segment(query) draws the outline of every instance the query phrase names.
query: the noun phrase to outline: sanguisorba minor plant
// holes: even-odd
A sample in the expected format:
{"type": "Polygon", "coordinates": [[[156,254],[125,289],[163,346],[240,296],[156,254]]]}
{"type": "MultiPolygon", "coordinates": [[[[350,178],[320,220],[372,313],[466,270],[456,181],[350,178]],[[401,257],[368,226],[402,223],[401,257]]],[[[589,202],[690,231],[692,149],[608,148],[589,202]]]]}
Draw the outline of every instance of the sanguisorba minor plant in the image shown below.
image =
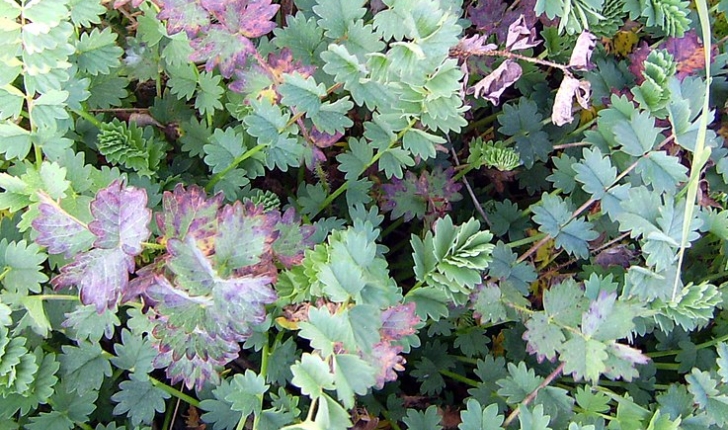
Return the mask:
{"type": "Polygon", "coordinates": [[[0,17],[0,429],[349,429],[719,429],[728,427],[728,312],[724,310],[728,278],[728,151],[724,147],[726,2],[663,0],[371,0],[1,0],[0,17]]]}

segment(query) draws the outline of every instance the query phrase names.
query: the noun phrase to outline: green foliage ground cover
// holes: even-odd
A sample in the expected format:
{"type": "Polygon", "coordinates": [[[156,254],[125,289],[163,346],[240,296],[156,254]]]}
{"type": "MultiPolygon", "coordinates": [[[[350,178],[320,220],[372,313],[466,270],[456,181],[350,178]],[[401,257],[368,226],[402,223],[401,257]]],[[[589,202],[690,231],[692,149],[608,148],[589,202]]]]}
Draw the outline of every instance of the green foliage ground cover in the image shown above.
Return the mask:
{"type": "Polygon", "coordinates": [[[130,0],[1,0],[0,15],[0,429],[396,429],[718,429],[728,427],[728,153],[723,144],[728,83],[725,76],[728,2],[621,0],[378,0],[130,0]]]}

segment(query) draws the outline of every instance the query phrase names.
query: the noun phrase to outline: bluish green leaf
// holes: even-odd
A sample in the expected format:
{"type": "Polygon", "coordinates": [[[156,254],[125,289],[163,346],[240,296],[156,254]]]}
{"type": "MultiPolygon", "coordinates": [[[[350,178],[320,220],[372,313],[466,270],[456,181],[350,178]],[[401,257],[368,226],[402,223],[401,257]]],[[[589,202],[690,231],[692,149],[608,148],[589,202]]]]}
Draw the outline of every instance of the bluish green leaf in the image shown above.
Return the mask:
{"type": "Polygon", "coordinates": [[[230,402],[232,409],[240,412],[246,417],[252,414],[259,415],[261,411],[262,401],[263,396],[267,391],[270,386],[265,384],[265,379],[248,368],[244,374],[236,374],[233,379],[231,384],[232,392],[225,395],[225,400],[230,402]]]}
{"type": "Polygon", "coordinates": [[[424,412],[411,409],[407,409],[407,414],[402,420],[410,429],[427,430],[441,430],[440,419],[441,419],[437,412],[437,406],[431,405],[424,412]]]}
{"type": "Polygon", "coordinates": [[[117,46],[116,41],[117,35],[108,27],[100,32],[95,28],[89,33],[82,33],[77,44],[77,63],[80,71],[93,75],[102,74],[109,74],[110,70],[120,66],[120,58],[123,53],[122,47],[117,46]]]}
{"type": "Polygon", "coordinates": [[[299,361],[290,368],[293,374],[292,384],[300,388],[302,393],[311,397],[312,399],[320,397],[324,394],[323,390],[333,390],[335,387],[334,380],[334,376],[330,371],[328,365],[317,355],[313,355],[308,353],[304,353],[299,361]]]}
{"type": "Polygon", "coordinates": [[[120,391],[111,396],[111,400],[118,403],[114,408],[113,413],[117,415],[126,414],[134,427],[143,424],[151,424],[157,412],[161,413],[165,411],[165,401],[172,395],[154,386],[147,375],[143,375],[138,379],[134,376],[129,380],[124,381],[119,384],[120,391]]]}
{"type": "Polygon", "coordinates": [[[82,340],[77,347],[65,345],[62,348],[64,354],[60,356],[61,368],[67,382],[70,391],[75,391],[81,396],[99,389],[105,377],[110,377],[112,373],[111,364],[98,343],[90,343],[82,340]]]}
{"type": "Polygon", "coordinates": [[[609,159],[602,155],[601,151],[596,147],[593,151],[586,147],[583,151],[583,159],[579,162],[572,165],[573,170],[576,172],[575,179],[583,184],[582,188],[595,199],[601,199],[604,195],[606,189],[612,185],[616,177],[617,169],[613,167],[609,159]]]}
{"type": "Polygon", "coordinates": [[[637,156],[641,156],[652,150],[658,142],[662,129],[655,127],[655,119],[646,112],[634,112],[628,122],[619,122],[615,124],[612,130],[614,134],[616,142],[621,146],[623,151],[630,155],[637,156]]]}
{"type": "Polygon", "coordinates": [[[114,345],[114,350],[117,356],[110,359],[116,368],[127,370],[141,375],[149,373],[153,370],[153,360],[159,352],[151,345],[151,340],[147,337],[142,337],[132,334],[129,330],[124,329],[121,334],[121,338],[122,342],[114,345]]]}

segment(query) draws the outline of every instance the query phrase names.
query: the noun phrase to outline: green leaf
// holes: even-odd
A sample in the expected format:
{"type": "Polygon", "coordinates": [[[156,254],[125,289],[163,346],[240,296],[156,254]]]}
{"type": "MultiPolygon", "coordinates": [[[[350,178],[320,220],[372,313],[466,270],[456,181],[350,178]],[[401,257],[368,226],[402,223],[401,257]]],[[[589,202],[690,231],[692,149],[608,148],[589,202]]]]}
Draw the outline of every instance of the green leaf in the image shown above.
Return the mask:
{"type": "Polygon", "coordinates": [[[355,403],[355,394],[362,396],[366,394],[369,388],[376,384],[375,369],[370,365],[359,357],[355,355],[347,354],[336,354],[333,361],[334,372],[337,397],[343,404],[345,408],[350,409],[354,407],[355,403]]]}
{"type": "Polygon", "coordinates": [[[109,71],[109,74],[100,74],[96,76],[92,76],[88,91],[91,93],[87,101],[89,109],[107,109],[113,107],[117,107],[122,105],[122,100],[126,98],[129,92],[126,89],[130,82],[129,77],[119,76],[119,69],[109,71]]]}
{"type": "Polygon", "coordinates": [[[109,74],[110,70],[120,65],[120,58],[123,53],[122,48],[116,45],[117,34],[112,32],[110,26],[99,32],[96,27],[89,33],[82,33],[76,46],[77,52],[77,63],[80,71],[93,75],[102,74],[109,74]]]}
{"type": "Polygon", "coordinates": [[[29,131],[13,123],[9,122],[0,124],[0,153],[3,153],[6,159],[11,160],[15,158],[24,159],[30,151],[31,145],[31,136],[29,131]]]}
{"type": "Polygon", "coordinates": [[[466,409],[460,412],[461,423],[458,427],[459,430],[502,430],[501,426],[505,419],[503,415],[499,414],[498,405],[495,403],[489,404],[485,409],[475,398],[469,398],[466,403],[466,409]]]}
{"type": "Polygon", "coordinates": [[[210,143],[203,146],[203,150],[205,154],[204,161],[211,169],[213,173],[217,173],[229,167],[237,157],[241,156],[247,149],[243,139],[243,135],[234,128],[230,127],[225,129],[216,129],[213,134],[209,139],[210,143]]]}
{"type": "Polygon", "coordinates": [[[26,426],[27,429],[32,430],[71,430],[76,426],[66,415],[56,411],[52,411],[50,412],[44,412],[39,415],[30,418],[31,423],[26,426]]]}
{"type": "Polygon", "coordinates": [[[199,88],[194,105],[201,115],[213,114],[217,110],[224,109],[220,99],[224,92],[224,90],[221,86],[221,76],[212,74],[208,72],[201,72],[198,77],[199,88]]]}
{"type": "Polygon", "coordinates": [[[73,393],[67,381],[64,380],[55,386],[55,392],[49,401],[55,411],[61,412],[70,419],[75,422],[87,422],[91,413],[95,410],[98,396],[97,392],[92,390],[82,395],[79,392],[73,393]]]}
{"type": "Polygon", "coordinates": [[[132,334],[129,330],[123,329],[121,335],[122,342],[114,344],[114,350],[117,356],[111,358],[111,361],[117,368],[127,370],[141,375],[149,373],[153,370],[153,361],[159,352],[152,346],[151,340],[147,337],[143,337],[132,334]]]}
{"type": "Polygon", "coordinates": [[[168,67],[167,70],[169,77],[167,84],[170,88],[171,93],[177,96],[180,101],[183,97],[187,102],[194,96],[197,88],[197,74],[193,64],[184,63],[177,65],[168,67]]]}
{"type": "Polygon", "coordinates": [[[668,192],[672,193],[679,183],[687,180],[687,167],[683,166],[677,157],[669,155],[663,151],[651,151],[638,161],[636,172],[640,174],[644,183],[651,186],[658,193],[668,192]]]}
{"type": "Polygon", "coordinates": [[[449,301],[447,294],[440,289],[433,287],[422,287],[408,293],[405,298],[405,303],[415,303],[416,307],[416,312],[419,317],[424,320],[430,319],[437,321],[449,315],[448,305],[449,301]]]}
{"type": "Polygon", "coordinates": [[[325,34],[328,38],[335,39],[344,37],[347,33],[350,26],[356,21],[364,17],[366,10],[363,6],[366,0],[354,0],[350,1],[344,0],[317,0],[316,4],[313,8],[314,13],[320,17],[318,21],[319,26],[325,30],[325,34]]]}
{"type": "Polygon", "coordinates": [[[112,312],[105,312],[99,315],[94,305],[80,305],[72,312],[66,314],[66,320],[62,326],[70,328],[68,335],[76,341],[87,340],[93,343],[99,342],[103,336],[108,340],[113,337],[116,327],[120,325],[120,321],[116,313],[112,312]]]}
{"type": "Polygon", "coordinates": [[[612,185],[616,177],[617,169],[611,165],[609,158],[605,157],[597,147],[593,151],[586,147],[583,151],[583,158],[580,162],[572,164],[572,168],[576,174],[574,179],[584,185],[581,187],[595,199],[600,199],[604,196],[606,189],[612,185]]]}
{"type": "Polygon", "coordinates": [[[232,395],[236,392],[231,380],[223,380],[212,392],[214,399],[206,399],[201,401],[200,408],[207,412],[201,415],[204,422],[212,424],[213,430],[231,430],[235,429],[242,416],[241,412],[232,409],[232,402],[225,399],[228,395],[232,395]]]}
{"type": "Polygon", "coordinates": [[[345,180],[356,180],[364,171],[373,157],[373,150],[370,144],[367,143],[365,139],[360,139],[352,138],[348,140],[349,151],[341,153],[335,158],[340,162],[339,170],[345,174],[345,180]]]}
{"type": "Polygon", "coordinates": [[[427,430],[440,430],[443,428],[440,424],[441,419],[437,412],[437,408],[435,405],[431,405],[424,412],[411,409],[407,409],[407,414],[402,420],[410,429],[427,430]]]}
{"type": "Polygon", "coordinates": [[[718,373],[723,383],[728,383],[728,343],[724,342],[720,342],[716,347],[717,352],[719,357],[717,361],[718,363],[718,373]]]}
{"type": "Polygon", "coordinates": [[[413,156],[420,157],[424,160],[435,157],[436,153],[436,145],[445,143],[445,139],[425,132],[421,130],[412,128],[407,131],[402,138],[402,147],[411,152],[413,156]]]}
{"type": "Polygon", "coordinates": [[[40,247],[34,243],[27,244],[25,240],[9,243],[4,239],[0,241],[0,268],[4,269],[5,275],[1,282],[6,290],[24,296],[32,292],[39,293],[41,290],[41,284],[48,281],[48,277],[43,273],[41,265],[45,262],[48,255],[41,251],[40,247]]]}
{"type": "Polygon", "coordinates": [[[517,366],[509,362],[507,367],[509,376],[497,381],[498,388],[498,395],[503,396],[508,403],[515,404],[519,403],[524,400],[527,396],[537,388],[543,379],[539,376],[536,376],[534,370],[528,368],[524,362],[520,362],[517,366]]]}
{"type": "Polygon", "coordinates": [[[251,414],[260,415],[263,396],[268,390],[269,386],[265,384],[265,378],[249,369],[247,369],[244,374],[236,374],[233,379],[231,385],[231,392],[225,396],[225,400],[230,403],[232,409],[241,412],[245,418],[251,414]]]}
{"type": "Polygon", "coordinates": [[[316,429],[339,430],[345,430],[351,428],[352,424],[350,418],[350,414],[336,401],[326,394],[321,395],[322,400],[319,404],[314,421],[317,426],[316,429]]]}
{"type": "Polygon", "coordinates": [[[541,206],[533,206],[533,221],[540,225],[538,230],[555,238],[555,245],[580,258],[587,258],[589,255],[588,242],[597,238],[599,234],[592,229],[592,224],[580,218],[571,219],[572,210],[569,203],[563,200],[558,196],[552,196],[547,193],[542,194],[541,206]]]}
{"type": "Polygon", "coordinates": [[[628,122],[619,122],[615,124],[612,130],[617,143],[622,146],[622,150],[630,155],[637,156],[641,156],[652,150],[658,142],[662,129],[655,127],[655,120],[646,112],[633,112],[628,122]]]}
{"type": "Polygon", "coordinates": [[[522,337],[528,342],[528,346],[531,351],[535,352],[540,360],[544,359],[551,360],[557,357],[557,352],[566,339],[561,329],[554,324],[551,323],[545,313],[537,312],[525,323],[527,330],[522,337]]]}
{"type": "Polygon", "coordinates": [[[314,78],[310,76],[306,77],[297,72],[289,74],[284,74],[282,77],[283,83],[277,87],[282,97],[281,102],[287,106],[294,107],[300,112],[304,113],[310,118],[316,115],[321,107],[321,98],[326,96],[326,87],[322,84],[317,84],[314,78]]]}
{"type": "Polygon", "coordinates": [[[353,125],[353,121],[348,118],[347,114],[354,106],[347,96],[332,103],[328,101],[322,104],[319,109],[315,114],[309,115],[316,128],[325,133],[332,135],[339,133],[344,133],[347,129],[353,125]]]}
{"type": "Polygon", "coordinates": [[[299,10],[295,16],[291,15],[286,16],[286,26],[282,28],[275,28],[273,31],[275,35],[273,42],[275,45],[282,49],[286,48],[291,50],[292,56],[306,64],[315,64],[320,61],[318,55],[325,47],[325,40],[323,36],[323,29],[317,25],[315,17],[308,17],[299,10]]]}
{"type": "Polygon", "coordinates": [[[521,413],[518,418],[522,429],[525,430],[552,430],[548,425],[550,420],[550,415],[544,415],[544,410],[543,405],[538,404],[532,409],[527,407],[521,408],[521,413]]]}
{"type": "Polygon", "coordinates": [[[333,390],[335,387],[335,377],[330,371],[328,366],[320,356],[304,353],[299,361],[290,368],[293,374],[292,384],[300,388],[302,393],[314,399],[324,395],[323,390],[333,390]]]}
{"type": "Polygon", "coordinates": [[[323,67],[323,71],[335,77],[335,81],[344,83],[344,88],[348,90],[354,86],[358,85],[360,78],[367,74],[366,68],[358,61],[357,57],[349,53],[345,46],[336,44],[330,44],[327,50],[321,53],[321,58],[326,62],[323,67]]]}
{"type": "Polygon", "coordinates": [[[118,403],[114,408],[113,413],[117,415],[126,414],[131,421],[132,425],[137,426],[142,423],[147,424],[151,424],[157,412],[161,413],[165,411],[165,401],[172,395],[154,386],[147,375],[142,375],[139,380],[133,374],[131,379],[124,381],[119,384],[120,391],[111,396],[111,400],[118,403]]]}
{"type": "Polygon", "coordinates": [[[318,308],[309,308],[308,321],[299,323],[300,331],[299,336],[305,339],[309,339],[312,347],[320,351],[324,357],[328,357],[333,354],[335,346],[342,343],[345,347],[350,348],[355,347],[355,342],[351,328],[346,322],[343,314],[331,314],[326,307],[318,308]]]}
{"type": "MultiPolygon", "coordinates": [[[[0,120],[10,119],[15,120],[20,116],[25,101],[23,93],[13,86],[8,84],[3,87],[0,87],[0,120]]],[[[13,123],[4,123],[3,126],[10,125],[16,125],[13,123]]]]}
{"type": "Polygon", "coordinates": [[[573,374],[575,379],[586,379],[595,383],[599,378],[600,374],[607,370],[605,363],[608,358],[606,350],[606,345],[596,340],[586,339],[577,335],[561,345],[560,350],[560,360],[565,364],[564,369],[564,374],[573,374]]]}
{"type": "Polygon", "coordinates": [[[63,355],[60,356],[61,368],[67,382],[70,391],[76,391],[79,396],[83,396],[90,392],[98,390],[103,382],[105,377],[110,377],[112,373],[111,364],[98,343],[90,343],[82,340],[78,347],[67,345],[62,346],[63,355]]]}

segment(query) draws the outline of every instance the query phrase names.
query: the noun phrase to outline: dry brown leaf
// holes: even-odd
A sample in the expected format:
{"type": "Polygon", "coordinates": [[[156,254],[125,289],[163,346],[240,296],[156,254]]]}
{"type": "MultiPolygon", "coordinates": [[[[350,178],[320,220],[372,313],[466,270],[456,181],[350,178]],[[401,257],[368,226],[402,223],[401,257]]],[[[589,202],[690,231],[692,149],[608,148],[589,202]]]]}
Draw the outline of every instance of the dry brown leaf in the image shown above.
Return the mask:
{"type": "Polygon", "coordinates": [[[522,71],[521,67],[514,61],[509,59],[505,61],[488,75],[471,87],[467,89],[466,94],[472,94],[477,98],[485,98],[495,105],[499,105],[499,99],[501,95],[506,89],[512,85],[521,77],[522,71]]]}
{"type": "Polygon", "coordinates": [[[596,35],[584,30],[578,38],[571,56],[568,66],[577,70],[587,70],[590,63],[591,56],[596,44],[596,35]]]}
{"type": "Polygon", "coordinates": [[[536,30],[534,27],[528,28],[526,25],[524,16],[520,14],[520,17],[509,26],[506,43],[506,49],[513,51],[527,49],[536,46],[542,42],[536,40],[536,30]]]}
{"type": "Polygon", "coordinates": [[[589,102],[591,91],[590,83],[585,80],[579,80],[571,76],[566,75],[564,78],[558,90],[556,95],[552,112],[552,124],[560,126],[573,121],[573,101],[575,98],[581,107],[585,109],[589,109],[589,102]]]}

